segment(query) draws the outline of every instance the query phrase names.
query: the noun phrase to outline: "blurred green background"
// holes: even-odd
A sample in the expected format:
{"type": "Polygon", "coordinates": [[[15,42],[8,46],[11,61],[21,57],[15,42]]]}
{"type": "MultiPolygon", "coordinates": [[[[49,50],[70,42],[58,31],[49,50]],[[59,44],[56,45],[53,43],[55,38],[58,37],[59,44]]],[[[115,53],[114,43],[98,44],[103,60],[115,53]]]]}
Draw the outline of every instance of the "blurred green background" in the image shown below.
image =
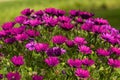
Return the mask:
{"type": "Polygon", "coordinates": [[[7,21],[11,21],[12,20],[18,15],[20,15],[20,11],[26,8],[31,8],[36,10],[43,9],[50,7],[53,7],[65,10],[67,10],[67,11],[71,9],[78,9],[86,11],[89,11],[95,13],[95,17],[100,17],[104,18],[108,20],[112,26],[118,29],[120,29],[120,0],[0,0],[0,25],[5,22],[7,21]]]}

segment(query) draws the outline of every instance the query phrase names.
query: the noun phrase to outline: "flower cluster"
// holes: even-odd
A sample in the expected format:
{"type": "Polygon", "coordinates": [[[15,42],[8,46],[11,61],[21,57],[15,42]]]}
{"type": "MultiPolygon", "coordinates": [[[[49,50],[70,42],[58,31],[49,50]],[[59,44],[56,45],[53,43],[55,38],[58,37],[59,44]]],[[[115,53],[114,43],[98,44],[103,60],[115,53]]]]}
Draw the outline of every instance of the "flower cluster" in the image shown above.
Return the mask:
{"type": "Polygon", "coordinates": [[[66,14],[66,11],[54,8],[47,8],[43,10],[34,11],[33,9],[28,8],[21,11],[21,15],[15,17],[14,21],[8,22],[6,22],[1,26],[0,35],[0,79],[17,80],[44,80],[42,79],[49,80],[54,80],[61,79],[74,80],[78,79],[80,80],[85,78],[88,79],[93,80],[97,80],[105,78],[105,80],[111,80],[115,79],[117,80],[116,75],[119,75],[119,72],[116,71],[116,68],[120,68],[120,30],[118,30],[112,27],[106,19],[100,18],[93,18],[94,14],[93,13],[77,10],[70,10],[68,14],[66,14]],[[116,77],[115,78],[111,78],[111,74],[116,77]]]}

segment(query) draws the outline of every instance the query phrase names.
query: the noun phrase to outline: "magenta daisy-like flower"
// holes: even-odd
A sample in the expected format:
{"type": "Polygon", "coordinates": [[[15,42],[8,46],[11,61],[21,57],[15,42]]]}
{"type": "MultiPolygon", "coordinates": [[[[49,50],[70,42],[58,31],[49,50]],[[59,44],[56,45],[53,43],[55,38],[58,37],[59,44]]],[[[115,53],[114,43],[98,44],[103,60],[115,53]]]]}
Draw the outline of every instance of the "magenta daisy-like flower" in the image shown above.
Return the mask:
{"type": "Polygon", "coordinates": [[[70,67],[73,67],[80,68],[82,64],[81,60],[77,59],[68,59],[67,62],[70,67]]]}
{"type": "Polygon", "coordinates": [[[94,60],[86,58],[87,59],[83,59],[82,62],[83,65],[90,66],[94,64],[95,63],[94,60]]]}
{"type": "Polygon", "coordinates": [[[110,54],[111,53],[107,50],[100,48],[96,50],[97,54],[101,56],[109,56],[110,54]]]}
{"type": "Polygon", "coordinates": [[[14,43],[16,40],[14,37],[12,38],[6,38],[4,41],[5,43],[10,44],[14,43]]]}
{"type": "Polygon", "coordinates": [[[38,52],[42,52],[43,50],[43,52],[47,50],[49,46],[47,43],[36,43],[35,46],[35,50],[38,52]]]}
{"type": "Polygon", "coordinates": [[[15,56],[11,58],[11,62],[16,66],[20,66],[24,64],[24,60],[23,56],[15,56]]]}
{"type": "Polygon", "coordinates": [[[69,17],[65,16],[60,16],[59,18],[58,16],[58,21],[62,23],[67,22],[71,22],[71,19],[69,17]]]}
{"type": "Polygon", "coordinates": [[[120,60],[110,58],[109,60],[108,58],[108,64],[113,67],[118,68],[120,68],[120,60]]]}
{"type": "Polygon", "coordinates": [[[22,24],[23,24],[23,23],[27,18],[24,16],[18,16],[15,18],[15,22],[22,24]]]}
{"type": "Polygon", "coordinates": [[[56,44],[62,44],[68,39],[64,36],[60,35],[57,35],[52,37],[52,42],[56,44]]]}
{"type": "Polygon", "coordinates": [[[92,53],[92,49],[91,51],[90,47],[83,45],[78,47],[80,52],[82,52],[84,54],[91,54],[92,53]]]}
{"type": "Polygon", "coordinates": [[[32,80],[43,80],[44,77],[42,76],[37,75],[33,75],[32,78],[32,80]]]}
{"type": "Polygon", "coordinates": [[[84,19],[88,19],[93,17],[95,15],[92,13],[86,12],[82,12],[82,11],[78,14],[84,19]]]}
{"type": "Polygon", "coordinates": [[[64,23],[62,23],[61,22],[60,27],[65,30],[70,30],[74,28],[74,25],[68,22],[64,23]]]}
{"type": "Polygon", "coordinates": [[[7,22],[3,24],[2,27],[3,30],[8,30],[14,27],[15,23],[16,22],[7,22]]]}
{"type": "Polygon", "coordinates": [[[120,54],[120,48],[116,47],[111,47],[110,50],[110,52],[116,54],[118,57],[120,54]]]}
{"type": "Polygon", "coordinates": [[[8,80],[21,80],[21,75],[17,72],[11,72],[7,73],[7,74],[6,76],[8,80]]]}
{"type": "Polygon", "coordinates": [[[17,34],[15,37],[17,41],[23,41],[28,39],[29,37],[27,34],[23,33],[21,34],[17,34]]]}
{"type": "Polygon", "coordinates": [[[27,36],[34,37],[39,36],[41,34],[39,32],[31,29],[27,29],[29,30],[26,30],[26,33],[29,35],[27,36]]]}
{"type": "Polygon", "coordinates": [[[75,44],[73,40],[66,40],[66,42],[65,42],[68,47],[73,47],[75,44]]]}
{"type": "Polygon", "coordinates": [[[109,24],[108,21],[102,18],[97,18],[94,20],[95,24],[100,25],[108,25],[109,24]]]}
{"type": "Polygon", "coordinates": [[[78,36],[74,38],[74,40],[75,44],[79,45],[83,45],[87,44],[87,40],[86,42],[85,38],[79,37],[78,36]]]}
{"type": "Polygon", "coordinates": [[[88,70],[84,70],[84,69],[79,68],[75,70],[75,76],[77,76],[81,78],[87,78],[91,75],[90,74],[88,70]]]}
{"type": "Polygon", "coordinates": [[[51,67],[56,66],[59,64],[59,60],[58,57],[49,57],[45,59],[45,63],[49,66],[51,67]]]}
{"type": "Polygon", "coordinates": [[[30,10],[30,8],[27,8],[21,11],[21,13],[22,15],[29,16],[33,13],[31,12],[34,12],[34,10],[30,10]]]}
{"type": "Polygon", "coordinates": [[[30,25],[33,27],[35,27],[43,23],[41,21],[37,19],[32,19],[34,20],[29,20],[30,25]]]}

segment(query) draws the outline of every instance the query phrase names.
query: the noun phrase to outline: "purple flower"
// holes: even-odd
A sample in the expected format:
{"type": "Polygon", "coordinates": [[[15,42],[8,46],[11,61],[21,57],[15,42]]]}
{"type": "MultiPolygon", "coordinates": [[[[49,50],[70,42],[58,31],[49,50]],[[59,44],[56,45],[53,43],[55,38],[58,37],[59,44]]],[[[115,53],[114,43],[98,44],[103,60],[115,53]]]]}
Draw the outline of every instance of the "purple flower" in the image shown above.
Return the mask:
{"type": "Polygon", "coordinates": [[[40,11],[36,11],[34,14],[38,16],[42,16],[44,14],[43,10],[38,10],[40,11]]]}
{"type": "Polygon", "coordinates": [[[26,16],[30,16],[33,11],[34,13],[34,10],[30,10],[30,8],[27,8],[23,10],[22,9],[21,14],[26,16]]]}
{"type": "Polygon", "coordinates": [[[69,12],[70,16],[74,17],[79,15],[79,11],[77,10],[70,10],[69,12]]]}
{"type": "Polygon", "coordinates": [[[6,36],[6,32],[4,30],[0,30],[0,40],[1,38],[6,36]]]}
{"type": "Polygon", "coordinates": [[[84,69],[79,68],[75,70],[75,76],[77,76],[81,78],[87,78],[91,75],[90,74],[88,70],[84,70],[84,69]]]}
{"type": "Polygon", "coordinates": [[[16,66],[20,66],[24,64],[24,60],[23,56],[15,56],[11,58],[11,62],[16,66]]]}
{"type": "Polygon", "coordinates": [[[47,50],[49,46],[48,44],[44,43],[36,43],[35,46],[35,50],[38,52],[42,52],[43,50],[43,52],[47,50]]]}
{"type": "Polygon", "coordinates": [[[110,50],[110,52],[116,54],[118,56],[120,56],[120,48],[116,47],[111,47],[110,50]]]}
{"type": "Polygon", "coordinates": [[[73,47],[75,44],[73,40],[66,40],[66,42],[65,42],[68,47],[73,47]]]}
{"type": "Polygon", "coordinates": [[[65,11],[63,10],[58,9],[57,12],[56,16],[63,16],[65,13],[65,11]]]}
{"type": "Polygon", "coordinates": [[[16,22],[7,22],[3,24],[2,27],[3,30],[8,30],[14,27],[15,23],[16,22]]]}
{"type": "Polygon", "coordinates": [[[42,76],[37,75],[33,75],[32,78],[32,80],[43,80],[44,77],[42,76]]]}
{"type": "Polygon", "coordinates": [[[67,62],[70,67],[73,67],[80,68],[82,64],[81,60],[77,59],[68,59],[67,62]]]}
{"type": "Polygon", "coordinates": [[[23,41],[28,39],[29,38],[27,34],[23,33],[21,34],[17,34],[15,37],[17,41],[23,41]]]}
{"type": "Polygon", "coordinates": [[[87,31],[91,31],[93,24],[91,23],[85,23],[81,25],[81,29],[87,31]]]}
{"type": "Polygon", "coordinates": [[[78,36],[74,38],[74,40],[75,44],[79,45],[83,45],[87,44],[87,41],[85,40],[86,39],[78,36]]]}
{"type": "Polygon", "coordinates": [[[17,72],[11,72],[7,73],[7,74],[6,76],[8,80],[21,80],[21,75],[17,72]]]}
{"type": "Polygon", "coordinates": [[[84,54],[91,54],[92,52],[92,50],[90,49],[91,48],[84,45],[83,45],[78,47],[80,52],[82,52],[84,54]]]}
{"type": "Polygon", "coordinates": [[[108,25],[109,24],[108,21],[102,18],[96,18],[94,21],[96,25],[108,25]]]}
{"type": "Polygon", "coordinates": [[[31,29],[27,29],[29,30],[26,30],[26,34],[28,34],[28,36],[33,37],[39,36],[41,34],[39,32],[31,29]]]}
{"type": "Polygon", "coordinates": [[[12,28],[10,32],[11,32],[12,35],[22,34],[25,30],[26,26],[22,26],[17,28],[12,28]]]}
{"type": "Polygon", "coordinates": [[[107,50],[100,48],[96,50],[97,54],[101,56],[109,56],[110,54],[111,53],[107,50]]]}
{"type": "Polygon", "coordinates": [[[18,16],[15,18],[15,22],[22,24],[23,24],[23,23],[27,18],[24,16],[18,16]]]}
{"type": "Polygon", "coordinates": [[[65,53],[67,51],[62,48],[56,47],[52,47],[54,48],[49,48],[46,52],[48,56],[59,56],[65,53]]]}
{"type": "Polygon", "coordinates": [[[80,12],[79,14],[83,19],[87,19],[93,17],[95,15],[93,13],[85,12],[80,12]]]}
{"type": "Polygon", "coordinates": [[[108,58],[108,64],[113,67],[118,68],[120,68],[120,60],[110,58],[109,60],[108,58]]]}
{"type": "Polygon", "coordinates": [[[10,44],[14,43],[16,40],[13,36],[12,38],[6,38],[4,41],[5,43],[10,44]]]}
{"type": "Polygon", "coordinates": [[[94,64],[95,62],[93,60],[86,58],[87,59],[83,59],[82,62],[83,65],[90,66],[94,64]]]}
{"type": "Polygon", "coordinates": [[[52,42],[56,44],[62,44],[68,39],[64,36],[60,35],[57,35],[52,37],[52,42]]]}
{"type": "Polygon", "coordinates": [[[0,79],[4,78],[3,77],[3,74],[0,74],[0,79]]]}
{"type": "Polygon", "coordinates": [[[45,59],[45,63],[49,66],[51,67],[56,66],[59,64],[59,60],[58,57],[49,57],[45,59]]]}
{"type": "Polygon", "coordinates": [[[57,19],[56,19],[52,17],[44,17],[45,24],[46,26],[55,27],[56,26],[58,22],[57,19]]]}
{"type": "Polygon", "coordinates": [[[71,22],[71,19],[69,17],[65,16],[59,16],[58,19],[58,21],[62,23],[67,22],[71,22]]]}
{"type": "Polygon", "coordinates": [[[42,24],[40,20],[36,19],[32,19],[34,20],[29,20],[31,26],[34,27],[38,26],[38,25],[42,24]]]}
{"type": "Polygon", "coordinates": [[[64,29],[65,30],[69,30],[73,29],[74,25],[68,22],[64,22],[66,23],[60,23],[60,27],[64,29]]]}
{"type": "Polygon", "coordinates": [[[79,23],[83,24],[83,22],[82,18],[77,18],[76,22],[79,23]]]}
{"type": "Polygon", "coordinates": [[[46,13],[50,15],[56,15],[57,11],[57,9],[53,8],[47,8],[45,9],[45,13],[46,13]]]}
{"type": "Polygon", "coordinates": [[[29,50],[31,51],[35,50],[35,44],[37,43],[33,42],[29,42],[31,43],[27,43],[25,47],[29,50]]]}

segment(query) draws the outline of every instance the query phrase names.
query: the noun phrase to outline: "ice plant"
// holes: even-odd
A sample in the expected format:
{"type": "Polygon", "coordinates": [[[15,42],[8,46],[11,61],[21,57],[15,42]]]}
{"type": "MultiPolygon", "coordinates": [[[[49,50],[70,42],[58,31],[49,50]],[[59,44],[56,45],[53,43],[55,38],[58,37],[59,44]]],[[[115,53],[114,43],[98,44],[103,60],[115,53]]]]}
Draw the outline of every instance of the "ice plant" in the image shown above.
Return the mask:
{"type": "Polygon", "coordinates": [[[15,56],[11,58],[11,62],[16,66],[20,66],[24,64],[24,60],[23,56],[15,56]]]}
{"type": "Polygon", "coordinates": [[[111,53],[107,50],[100,48],[98,49],[96,50],[98,51],[96,51],[98,55],[103,56],[109,56],[110,54],[111,53]]]}
{"type": "Polygon", "coordinates": [[[87,41],[85,40],[86,39],[78,36],[74,38],[74,40],[75,44],[80,45],[88,44],[87,43],[87,41]]]}
{"type": "Polygon", "coordinates": [[[78,47],[80,52],[82,52],[84,54],[91,54],[92,53],[92,49],[91,51],[90,47],[83,45],[78,47]]]}
{"type": "Polygon", "coordinates": [[[90,74],[88,70],[84,70],[84,69],[79,68],[75,70],[75,76],[78,76],[80,78],[87,78],[91,75],[90,74]]]}
{"type": "Polygon", "coordinates": [[[120,60],[110,58],[109,60],[108,58],[108,64],[112,67],[116,68],[120,68],[120,60]]]}
{"type": "Polygon", "coordinates": [[[80,68],[82,64],[82,61],[78,59],[69,59],[68,58],[67,63],[70,67],[80,68]]]}
{"type": "Polygon", "coordinates": [[[0,79],[4,78],[3,77],[3,74],[0,74],[0,79]]]}
{"type": "Polygon", "coordinates": [[[67,51],[62,48],[56,47],[52,47],[54,48],[49,48],[46,52],[48,56],[59,56],[65,53],[67,51]]]}
{"type": "Polygon", "coordinates": [[[49,46],[47,43],[36,43],[35,46],[35,50],[38,52],[43,52],[47,50],[49,46]]]}
{"type": "Polygon", "coordinates": [[[83,59],[82,62],[83,65],[90,66],[94,64],[95,62],[91,59],[85,58],[87,59],[83,59]]]}
{"type": "Polygon", "coordinates": [[[17,72],[11,72],[7,73],[7,74],[6,76],[8,80],[21,80],[21,75],[17,72]]]}
{"type": "Polygon", "coordinates": [[[37,75],[33,75],[32,78],[32,80],[43,80],[44,77],[42,76],[37,75]]]}
{"type": "Polygon", "coordinates": [[[73,47],[75,44],[73,40],[66,40],[65,44],[69,47],[73,47]]]}
{"type": "Polygon", "coordinates": [[[63,44],[66,40],[67,38],[65,36],[59,35],[54,36],[52,38],[52,42],[55,44],[63,44]]]}
{"type": "Polygon", "coordinates": [[[25,47],[29,50],[31,51],[35,50],[35,42],[29,42],[31,43],[27,43],[25,47]]]}
{"type": "Polygon", "coordinates": [[[59,60],[58,57],[49,57],[45,59],[45,62],[48,66],[53,67],[58,65],[59,64],[59,60]]]}

